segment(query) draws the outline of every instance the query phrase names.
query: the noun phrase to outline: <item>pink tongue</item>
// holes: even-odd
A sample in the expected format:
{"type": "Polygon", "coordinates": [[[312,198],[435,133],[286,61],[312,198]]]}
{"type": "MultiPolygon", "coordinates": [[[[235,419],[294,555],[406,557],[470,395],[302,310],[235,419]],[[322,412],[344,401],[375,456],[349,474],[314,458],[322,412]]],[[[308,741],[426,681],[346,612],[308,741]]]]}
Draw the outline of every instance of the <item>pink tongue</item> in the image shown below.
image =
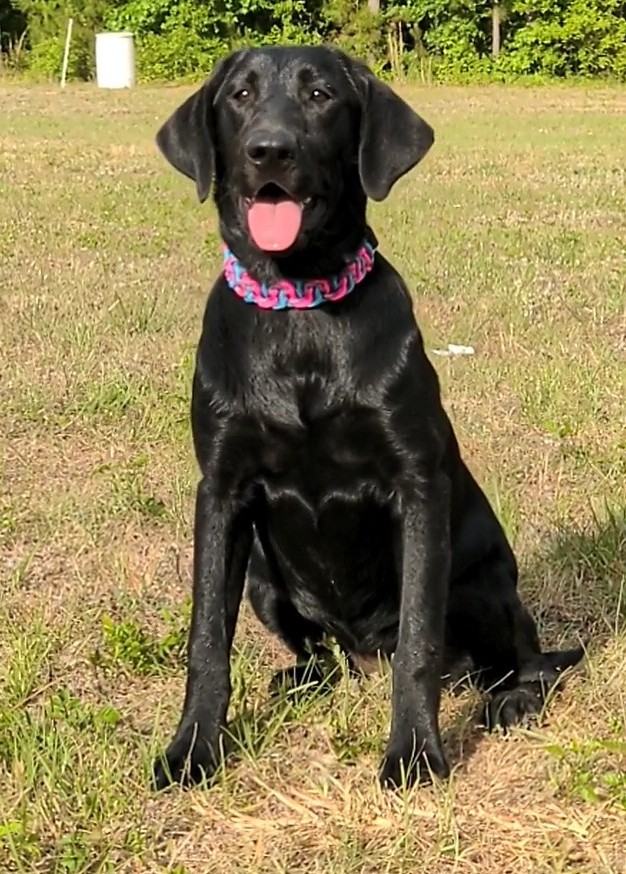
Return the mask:
{"type": "Polygon", "coordinates": [[[302,205],[290,199],[284,199],[279,201],[255,200],[249,208],[247,217],[250,234],[258,248],[267,251],[283,251],[291,247],[297,238],[302,220],[302,205]]]}

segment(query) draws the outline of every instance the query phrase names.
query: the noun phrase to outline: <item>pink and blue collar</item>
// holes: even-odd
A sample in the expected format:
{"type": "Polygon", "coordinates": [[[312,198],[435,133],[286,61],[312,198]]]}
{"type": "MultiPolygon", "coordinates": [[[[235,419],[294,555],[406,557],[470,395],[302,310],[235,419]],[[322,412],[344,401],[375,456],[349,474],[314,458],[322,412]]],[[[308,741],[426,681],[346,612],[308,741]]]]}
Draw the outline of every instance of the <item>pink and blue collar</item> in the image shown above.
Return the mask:
{"type": "Polygon", "coordinates": [[[259,283],[248,273],[230,250],[224,246],[224,263],[223,272],[229,287],[245,302],[255,304],[261,308],[278,310],[287,308],[306,309],[316,307],[324,303],[337,301],[347,296],[365,277],[371,270],[374,264],[375,246],[366,239],[352,260],[347,263],[340,273],[327,279],[297,280],[283,280],[271,285],[259,283]]]}

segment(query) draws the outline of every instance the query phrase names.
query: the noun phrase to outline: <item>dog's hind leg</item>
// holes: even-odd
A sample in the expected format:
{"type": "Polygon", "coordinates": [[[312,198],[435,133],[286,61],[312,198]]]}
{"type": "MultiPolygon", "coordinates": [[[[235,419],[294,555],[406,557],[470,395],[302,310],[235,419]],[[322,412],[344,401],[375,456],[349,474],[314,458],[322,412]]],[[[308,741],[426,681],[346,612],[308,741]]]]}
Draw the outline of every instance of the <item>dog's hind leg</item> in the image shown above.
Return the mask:
{"type": "Polygon", "coordinates": [[[447,633],[450,644],[471,655],[477,674],[477,683],[490,693],[483,715],[483,723],[490,729],[500,726],[504,729],[540,715],[551,690],[558,688],[563,671],[577,664],[583,656],[583,648],[559,652],[542,652],[535,622],[520,600],[517,590],[517,570],[514,558],[508,549],[496,546],[489,555],[466,570],[461,577],[452,582],[447,613],[447,633]]]}
{"type": "Polygon", "coordinates": [[[314,690],[327,681],[331,666],[332,654],[323,641],[324,632],[321,627],[302,616],[288,598],[283,582],[278,578],[278,572],[271,569],[258,541],[255,539],[249,564],[247,593],[256,616],[268,630],[275,634],[296,656],[296,663],[291,667],[278,671],[271,680],[270,690],[277,693],[282,690],[297,689],[303,691],[314,690]]]}

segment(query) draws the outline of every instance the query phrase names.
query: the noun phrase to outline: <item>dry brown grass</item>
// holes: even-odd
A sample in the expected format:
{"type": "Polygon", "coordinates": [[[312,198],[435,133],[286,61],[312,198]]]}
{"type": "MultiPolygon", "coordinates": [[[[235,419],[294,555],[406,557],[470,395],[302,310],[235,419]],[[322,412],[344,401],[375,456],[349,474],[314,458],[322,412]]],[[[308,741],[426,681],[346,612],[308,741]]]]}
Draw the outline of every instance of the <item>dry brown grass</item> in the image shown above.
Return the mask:
{"type": "Polygon", "coordinates": [[[147,788],[148,763],[175,726],[183,688],[182,648],[189,588],[192,497],[196,477],[187,418],[192,360],[205,295],[219,260],[214,214],[195,205],[193,188],[166,167],[152,146],[155,128],[189,89],[138,89],[130,93],[4,87],[0,92],[0,414],[0,547],[1,551],[0,668],[0,870],[20,872],[293,872],[333,874],[398,872],[577,872],[622,874],[626,867],[626,638],[624,633],[626,561],[626,246],[626,92],[618,89],[410,89],[406,92],[436,128],[439,143],[425,163],[371,214],[383,247],[408,278],[429,349],[455,341],[476,346],[474,358],[434,361],[466,456],[486,487],[521,558],[524,592],[551,647],[590,636],[589,662],[552,706],[542,727],[508,737],[483,737],[474,724],[475,696],[468,692],[444,700],[442,721],[455,771],[451,784],[394,796],[380,791],[374,778],[389,722],[388,676],[374,676],[359,684],[344,677],[331,696],[270,707],[265,690],[273,669],[289,660],[247,614],[240,625],[234,673],[241,751],[212,790],[152,796],[147,788]]]}

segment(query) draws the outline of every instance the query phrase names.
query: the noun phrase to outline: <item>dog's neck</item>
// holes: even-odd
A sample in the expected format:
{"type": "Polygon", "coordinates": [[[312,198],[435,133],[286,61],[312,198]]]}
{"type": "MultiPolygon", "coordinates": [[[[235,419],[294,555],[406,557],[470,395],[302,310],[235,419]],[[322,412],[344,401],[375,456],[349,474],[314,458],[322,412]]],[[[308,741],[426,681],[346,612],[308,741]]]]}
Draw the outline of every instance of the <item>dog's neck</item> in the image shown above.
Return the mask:
{"type": "Polygon", "coordinates": [[[351,258],[345,260],[339,272],[308,279],[282,277],[272,282],[261,282],[251,273],[245,267],[227,246],[224,247],[224,276],[229,287],[244,301],[258,306],[264,309],[310,309],[325,303],[338,301],[350,294],[373,268],[377,241],[370,231],[351,258]]]}

